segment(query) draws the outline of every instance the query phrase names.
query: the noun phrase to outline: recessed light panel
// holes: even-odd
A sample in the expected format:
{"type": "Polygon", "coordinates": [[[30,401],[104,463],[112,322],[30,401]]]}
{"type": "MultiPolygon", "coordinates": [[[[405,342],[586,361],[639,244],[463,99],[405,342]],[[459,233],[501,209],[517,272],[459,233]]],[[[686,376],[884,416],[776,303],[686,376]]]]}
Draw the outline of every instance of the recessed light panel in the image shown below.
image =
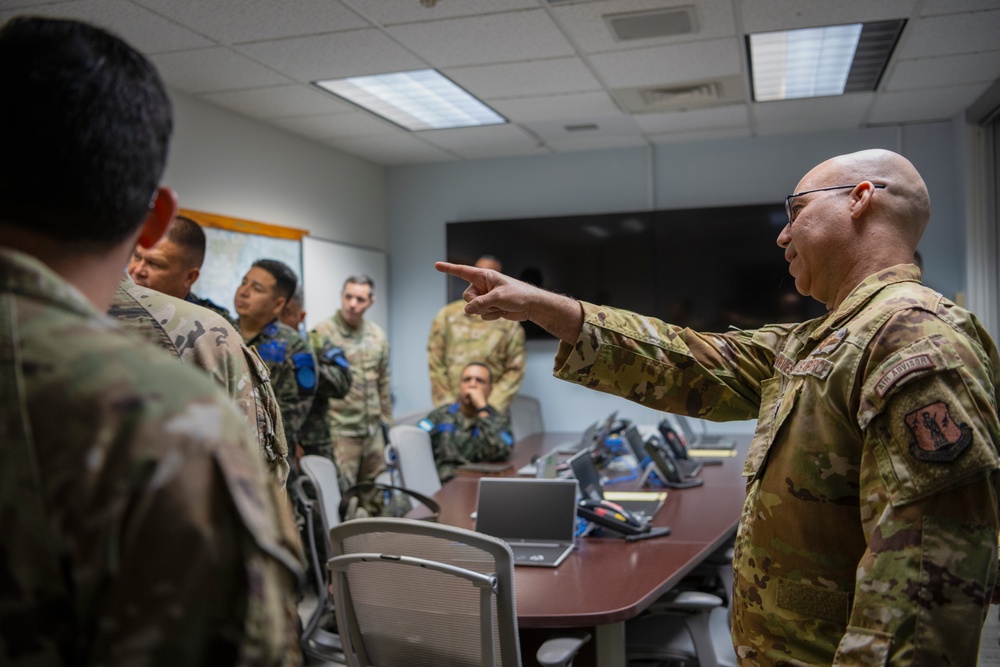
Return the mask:
{"type": "Polygon", "coordinates": [[[502,124],[507,120],[435,70],[428,69],[322,81],[315,81],[316,85],[404,128],[413,131],[502,124]]]}
{"type": "Polygon", "coordinates": [[[754,101],[767,101],[836,95],[843,94],[862,30],[862,23],[814,28],[753,34],[749,36],[754,101]]]}

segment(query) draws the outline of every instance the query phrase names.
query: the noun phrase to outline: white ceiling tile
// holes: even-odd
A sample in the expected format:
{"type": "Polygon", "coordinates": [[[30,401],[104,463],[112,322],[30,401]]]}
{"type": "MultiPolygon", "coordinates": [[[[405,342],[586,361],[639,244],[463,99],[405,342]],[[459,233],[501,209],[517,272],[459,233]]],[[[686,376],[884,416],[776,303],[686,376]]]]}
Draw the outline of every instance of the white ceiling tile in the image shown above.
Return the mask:
{"type": "Polygon", "coordinates": [[[640,129],[648,135],[714,128],[723,128],[748,127],[748,113],[746,104],[740,104],[669,113],[637,114],[635,120],[640,129]]]}
{"type": "Polygon", "coordinates": [[[395,165],[448,161],[457,159],[456,157],[415,137],[408,132],[390,135],[374,135],[349,139],[335,139],[325,140],[325,143],[337,149],[371,161],[375,163],[388,166],[395,165]]]}
{"type": "Polygon", "coordinates": [[[386,121],[381,120],[364,112],[352,112],[318,116],[279,118],[271,121],[275,124],[302,135],[318,139],[351,138],[362,136],[385,134],[406,133],[402,129],[386,121]]]}
{"type": "Polygon", "coordinates": [[[985,87],[980,85],[901,92],[886,92],[878,95],[868,121],[874,124],[890,124],[912,122],[946,120],[968,107],[983,91],[985,87]]]}
{"type": "Polygon", "coordinates": [[[894,56],[896,58],[910,58],[948,55],[981,51],[995,51],[1000,43],[1000,9],[993,11],[974,12],[958,15],[951,14],[911,20],[904,30],[894,56]]]}
{"type": "MultiPolygon", "coordinates": [[[[30,13],[39,16],[66,18],[83,21],[103,28],[117,35],[145,54],[213,46],[213,42],[194,32],[154,13],[124,0],[83,0],[72,2],[52,3],[32,7],[30,13]]],[[[0,15],[0,22],[23,12],[9,11],[5,2],[0,15]]]]}
{"type": "Polygon", "coordinates": [[[589,136],[633,135],[640,138],[642,133],[634,118],[623,114],[608,117],[589,117],[581,121],[569,121],[561,120],[526,123],[521,124],[535,135],[546,141],[576,137],[589,136]],[[596,129],[566,129],[569,128],[594,125],[596,129]]]}
{"type": "Polygon", "coordinates": [[[731,0],[668,0],[609,0],[607,1],[552,6],[557,21],[563,26],[574,42],[585,53],[591,53],[717,38],[735,35],[735,26],[731,0]],[[697,30],[690,34],[640,40],[619,41],[607,24],[605,16],[691,5],[695,8],[697,30]]]}
{"type": "Polygon", "coordinates": [[[673,143],[693,141],[715,140],[739,138],[747,138],[752,136],[749,128],[723,128],[715,130],[683,131],[675,133],[670,133],[649,135],[649,140],[656,144],[667,143],[673,143]]]}
{"type": "Polygon", "coordinates": [[[848,129],[861,127],[867,121],[867,117],[876,93],[854,93],[838,96],[755,103],[752,110],[757,134],[765,135],[815,131],[822,129],[848,129]]]}
{"type": "Polygon", "coordinates": [[[485,100],[496,98],[516,97],[601,90],[601,85],[582,61],[576,58],[559,58],[515,63],[508,63],[444,69],[443,73],[474,95],[485,100]]]}
{"type": "Polygon", "coordinates": [[[573,136],[561,139],[547,140],[546,144],[552,149],[560,153],[638,147],[647,145],[647,140],[640,135],[601,135],[591,136],[573,136]]]}
{"type": "Polygon", "coordinates": [[[742,16],[744,32],[748,34],[760,32],[896,19],[910,16],[917,4],[916,0],[881,0],[874,2],[867,0],[839,0],[835,2],[804,2],[800,0],[738,0],[738,6],[742,16]]]}
{"type": "Polygon", "coordinates": [[[540,9],[402,25],[386,28],[390,35],[437,67],[457,66],[516,61],[573,55],[573,48],[545,12],[540,9]]]}
{"type": "Polygon", "coordinates": [[[491,105],[496,111],[512,121],[527,123],[562,119],[571,120],[585,118],[610,116],[621,113],[608,95],[601,92],[539,97],[496,100],[491,101],[491,105]]]}
{"type": "Polygon", "coordinates": [[[924,0],[921,5],[920,12],[921,16],[927,16],[994,9],[998,8],[998,0],[924,0]]]}
{"type": "Polygon", "coordinates": [[[303,82],[352,76],[427,68],[427,63],[411,53],[377,29],[365,29],[328,35],[284,39],[241,45],[240,50],[260,61],[303,82]]]}
{"type": "Polygon", "coordinates": [[[910,59],[898,61],[887,73],[881,88],[888,91],[900,91],[922,88],[975,83],[989,83],[1000,77],[1000,51],[985,52],[930,58],[910,59]]]}
{"type": "Polygon", "coordinates": [[[734,38],[600,54],[588,58],[606,84],[615,89],[638,86],[650,86],[689,82],[737,74],[741,74],[740,40],[734,38]]]}
{"type": "Polygon", "coordinates": [[[244,41],[252,41],[300,35],[313,34],[369,27],[368,22],[338,2],[327,0],[295,0],[291,2],[276,2],[272,0],[175,0],[132,0],[137,3],[166,16],[183,25],[188,26],[213,39],[226,44],[244,41]]]}
{"type": "Polygon", "coordinates": [[[538,0],[462,0],[458,1],[442,0],[430,7],[413,0],[342,0],[343,3],[378,25],[388,25],[424,21],[500,12],[538,7],[538,0]]]}
{"type": "Polygon", "coordinates": [[[157,54],[150,57],[168,85],[189,93],[200,93],[277,85],[291,82],[288,78],[224,47],[213,48],[157,54]]]}
{"type": "Polygon", "coordinates": [[[421,139],[464,158],[475,159],[489,156],[494,157],[502,157],[546,153],[551,152],[533,137],[515,125],[508,125],[471,128],[459,128],[448,130],[433,130],[419,133],[421,139]]]}
{"type": "Polygon", "coordinates": [[[332,96],[307,84],[297,84],[256,89],[204,94],[202,98],[212,103],[257,119],[271,119],[285,117],[317,115],[355,111],[354,107],[338,100],[332,96]]]}

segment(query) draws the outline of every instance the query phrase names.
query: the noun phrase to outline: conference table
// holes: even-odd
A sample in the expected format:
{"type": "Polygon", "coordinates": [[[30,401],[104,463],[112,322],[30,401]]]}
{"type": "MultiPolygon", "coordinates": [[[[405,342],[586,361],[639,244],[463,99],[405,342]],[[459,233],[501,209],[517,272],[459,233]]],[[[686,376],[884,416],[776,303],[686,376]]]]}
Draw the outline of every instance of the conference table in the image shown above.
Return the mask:
{"type": "MultiPolygon", "coordinates": [[[[631,542],[615,537],[586,537],[579,539],[577,548],[556,568],[517,566],[515,574],[516,602],[524,656],[533,656],[534,646],[561,628],[587,629],[595,639],[578,658],[574,665],[624,666],[624,622],[636,616],[674,586],[734,534],[745,498],[745,479],[740,475],[750,436],[737,436],[737,455],[723,458],[721,465],[705,465],[700,474],[704,485],[688,489],[665,489],[669,495],[653,521],[653,526],[670,526],[671,535],[631,542]]],[[[434,498],[442,505],[439,522],[473,530],[479,478],[484,474],[463,472],[443,486],[434,498]]],[[[573,439],[579,434],[550,433],[531,436],[515,444],[511,468],[501,474],[513,476],[521,466],[573,439]]],[[[637,480],[605,487],[616,490],[639,490],[637,480]]]]}

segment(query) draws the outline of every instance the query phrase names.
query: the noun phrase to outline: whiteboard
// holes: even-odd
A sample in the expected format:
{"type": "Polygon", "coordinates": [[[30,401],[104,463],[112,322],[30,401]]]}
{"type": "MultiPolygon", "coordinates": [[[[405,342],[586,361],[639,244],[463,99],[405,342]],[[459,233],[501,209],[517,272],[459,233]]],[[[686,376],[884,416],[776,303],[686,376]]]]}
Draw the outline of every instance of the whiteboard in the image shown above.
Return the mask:
{"type": "Polygon", "coordinates": [[[306,327],[311,330],[317,323],[330,317],[341,307],[341,290],[347,277],[356,274],[366,274],[374,280],[374,303],[365,314],[365,318],[377,324],[388,333],[388,269],[387,254],[383,251],[344,244],[307,236],[302,239],[302,259],[306,315],[306,327]]]}

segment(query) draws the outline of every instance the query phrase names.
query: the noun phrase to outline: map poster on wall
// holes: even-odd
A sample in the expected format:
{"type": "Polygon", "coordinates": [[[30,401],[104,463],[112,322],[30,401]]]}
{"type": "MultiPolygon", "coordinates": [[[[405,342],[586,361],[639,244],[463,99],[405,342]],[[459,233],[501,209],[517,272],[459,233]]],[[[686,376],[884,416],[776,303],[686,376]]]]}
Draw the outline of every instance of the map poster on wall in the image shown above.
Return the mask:
{"type": "Polygon", "coordinates": [[[301,281],[303,276],[302,253],[302,239],[308,232],[301,230],[222,216],[198,211],[182,209],[179,213],[201,224],[206,236],[206,253],[199,278],[191,290],[200,297],[207,298],[226,309],[234,316],[233,302],[236,290],[254,261],[261,258],[274,259],[287,264],[301,281]]]}

